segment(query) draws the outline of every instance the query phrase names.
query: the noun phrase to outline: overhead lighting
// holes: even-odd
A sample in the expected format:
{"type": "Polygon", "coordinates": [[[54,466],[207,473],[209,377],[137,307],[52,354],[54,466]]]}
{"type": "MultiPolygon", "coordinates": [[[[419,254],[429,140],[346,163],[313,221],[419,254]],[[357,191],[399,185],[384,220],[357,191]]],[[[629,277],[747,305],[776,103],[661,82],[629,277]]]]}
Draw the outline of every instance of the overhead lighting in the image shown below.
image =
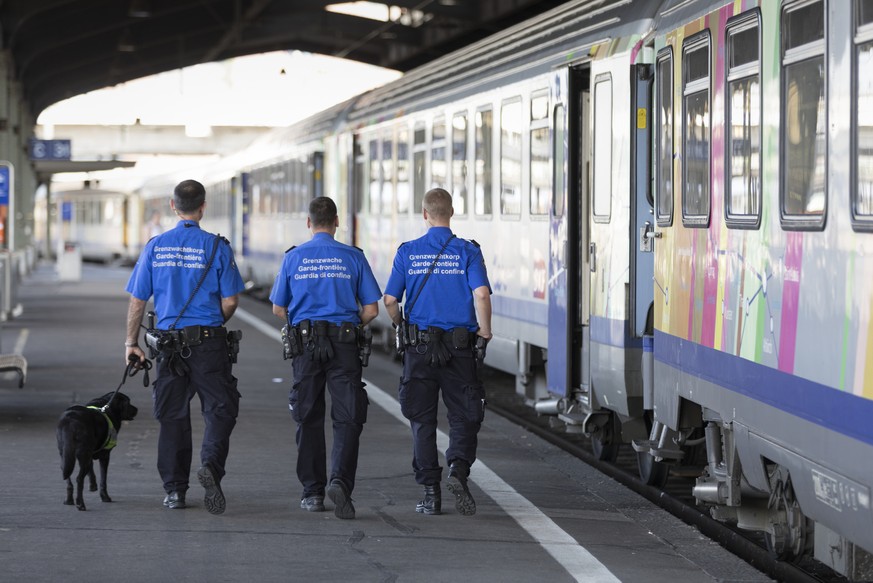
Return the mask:
{"type": "Polygon", "coordinates": [[[325,6],[325,11],[385,22],[389,20],[389,6],[383,3],[364,1],[356,1],[333,4],[325,6]]]}

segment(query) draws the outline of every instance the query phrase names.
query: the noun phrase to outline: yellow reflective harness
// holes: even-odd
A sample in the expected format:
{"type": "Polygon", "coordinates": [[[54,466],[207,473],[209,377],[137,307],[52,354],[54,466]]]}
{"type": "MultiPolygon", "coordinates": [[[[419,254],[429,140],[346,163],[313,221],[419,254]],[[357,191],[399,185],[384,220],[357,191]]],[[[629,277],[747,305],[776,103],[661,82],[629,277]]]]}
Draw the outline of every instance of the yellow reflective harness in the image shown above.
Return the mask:
{"type": "Polygon", "coordinates": [[[118,432],[109,416],[101,407],[91,406],[87,406],[87,409],[92,409],[100,412],[106,420],[108,427],[106,441],[94,453],[104,450],[110,450],[117,445],[118,432]]]}

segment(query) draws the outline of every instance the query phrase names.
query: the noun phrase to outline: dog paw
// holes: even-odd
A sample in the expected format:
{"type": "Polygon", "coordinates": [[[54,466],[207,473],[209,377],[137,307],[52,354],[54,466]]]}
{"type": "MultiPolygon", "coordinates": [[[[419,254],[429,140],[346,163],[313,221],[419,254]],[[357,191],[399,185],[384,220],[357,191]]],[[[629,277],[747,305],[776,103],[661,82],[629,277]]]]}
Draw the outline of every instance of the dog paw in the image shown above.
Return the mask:
{"type": "Polygon", "coordinates": [[[86,509],[86,507],[84,503],[80,504],[77,504],[76,506],[79,511],[85,511],[86,509]]]}
{"type": "Polygon", "coordinates": [[[73,505],[74,503],[72,499],[66,499],[68,500],[64,500],[63,504],[66,505],[73,505]]]}
{"type": "Polygon", "coordinates": [[[106,503],[110,503],[113,502],[113,501],[109,495],[105,494],[101,494],[100,497],[102,502],[106,503]]]}

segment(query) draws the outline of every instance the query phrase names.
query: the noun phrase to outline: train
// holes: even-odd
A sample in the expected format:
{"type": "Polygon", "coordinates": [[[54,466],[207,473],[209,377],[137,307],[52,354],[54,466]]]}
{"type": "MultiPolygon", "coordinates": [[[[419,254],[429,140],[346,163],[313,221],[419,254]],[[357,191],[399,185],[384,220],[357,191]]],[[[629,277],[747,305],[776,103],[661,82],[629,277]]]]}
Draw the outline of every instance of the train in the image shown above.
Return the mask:
{"type": "MultiPolygon", "coordinates": [[[[217,164],[145,184],[136,196],[164,210],[175,178],[199,178],[208,188],[205,226],[230,238],[251,289],[269,289],[286,249],[310,238],[305,223],[308,201],[321,194],[334,198],[341,212],[338,239],[363,249],[380,284],[386,284],[398,244],[423,234],[422,199],[428,188],[444,187],[454,196],[453,231],[481,243],[493,289],[493,332],[485,364],[514,375],[516,391],[532,407],[569,431],[587,434],[598,459],[615,459],[620,448],[633,448],[643,482],[661,488],[678,466],[697,476],[690,493],[713,517],[761,535],[769,551],[785,561],[813,558],[853,581],[873,578],[873,464],[873,366],[873,0],[669,0],[663,1],[575,0],[418,68],[398,79],[276,132],[217,164]]],[[[391,332],[383,312],[372,325],[385,339],[391,332]]]]}
{"type": "Polygon", "coordinates": [[[80,188],[70,188],[49,194],[44,188],[36,194],[34,209],[34,237],[35,247],[42,256],[58,256],[72,245],[83,260],[102,263],[131,264],[136,260],[143,241],[148,239],[143,226],[139,227],[142,210],[134,193],[120,190],[101,188],[99,184],[86,179],[80,188]]]}

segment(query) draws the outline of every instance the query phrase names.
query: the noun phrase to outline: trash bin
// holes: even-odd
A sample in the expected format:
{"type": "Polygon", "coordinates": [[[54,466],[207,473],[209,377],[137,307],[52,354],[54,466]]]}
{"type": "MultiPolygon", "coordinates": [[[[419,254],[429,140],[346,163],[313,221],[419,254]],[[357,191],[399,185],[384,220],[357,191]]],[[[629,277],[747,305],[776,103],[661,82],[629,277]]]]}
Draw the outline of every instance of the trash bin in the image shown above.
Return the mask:
{"type": "Polygon", "coordinates": [[[60,281],[81,281],[82,275],[82,258],[81,249],[78,243],[67,241],[64,245],[63,251],[59,258],[57,267],[58,275],[60,281]]]}

